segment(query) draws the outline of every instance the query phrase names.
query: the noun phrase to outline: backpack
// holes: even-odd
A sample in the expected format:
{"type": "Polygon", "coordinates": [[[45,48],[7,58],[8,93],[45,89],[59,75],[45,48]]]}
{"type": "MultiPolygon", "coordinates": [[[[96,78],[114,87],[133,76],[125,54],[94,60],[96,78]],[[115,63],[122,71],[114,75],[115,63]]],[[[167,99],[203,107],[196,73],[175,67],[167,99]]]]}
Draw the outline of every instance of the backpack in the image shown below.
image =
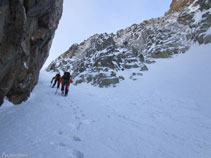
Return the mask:
{"type": "Polygon", "coordinates": [[[55,78],[57,79],[55,80],[59,80],[60,78],[60,74],[57,74],[55,78]]]}
{"type": "Polygon", "coordinates": [[[65,72],[63,78],[64,82],[69,83],[70,79],[70,73],[69,72],[65,72]]]}

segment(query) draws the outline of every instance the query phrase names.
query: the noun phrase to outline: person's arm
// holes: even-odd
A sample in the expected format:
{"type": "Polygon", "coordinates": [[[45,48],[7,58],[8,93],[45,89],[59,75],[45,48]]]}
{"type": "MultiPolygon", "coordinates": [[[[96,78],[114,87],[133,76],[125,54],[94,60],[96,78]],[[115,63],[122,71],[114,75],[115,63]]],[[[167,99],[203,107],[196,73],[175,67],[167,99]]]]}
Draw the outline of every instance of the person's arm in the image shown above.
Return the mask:
{"type": "Polygon", "coordinates": [[[73,83],[72,77],[71,79],[70,77],[70,82],[73,83]]]}
{"type": "Polygon", "coordinates": [[[55,78],[54,76],[51,81],[51,84],[55,78]]]}

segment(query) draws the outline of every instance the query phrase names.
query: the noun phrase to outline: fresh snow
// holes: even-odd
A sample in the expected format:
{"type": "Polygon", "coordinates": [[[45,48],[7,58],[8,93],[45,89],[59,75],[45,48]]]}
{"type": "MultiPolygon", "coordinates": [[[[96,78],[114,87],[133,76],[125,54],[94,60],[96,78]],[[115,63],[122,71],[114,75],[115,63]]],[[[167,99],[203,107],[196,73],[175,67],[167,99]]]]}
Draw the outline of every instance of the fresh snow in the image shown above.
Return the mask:
{"type": "Polygon", "coordinates": [[[199,11],[194,15],[194,18],[193,18],[195,22],[193,23],[198,24],[202,19],[203,12],[199,11]]]}
{"type": "MultiPolygon", "coordinates": [[[[38,84],[28,100],[20,105],[14,106],[6,100],[0,110],[0,155],[13,154],[25,154],[31,158],[140,158],[210,158],[211,152],[211,79],[211,44],[207,45],[194,45],[187,53],[178,55],[173,58],[156,60],[155,64],[147,65],[150,70],[146,72],[135,81],[128,79],[124,80],[116,88],[102,88],[94,87],[88,84],[82,84],[78,86],[70,85],[70,92],[68,97],[64,97],[60,95],[60,91],[55,95],[55,89],[50,88],[50,81],[53,75],[46,72],[41,72],[38,84]]],[[[122,72],[129,76],[131,70],[127,70],[122,72]]]]}
{"type": "Polygon", "coordinates": [[[193,12],[199,9],[200,6],[199,5],[195,5],[198,0],[195,0],[194,2],[191,3],[191,5],[188,6],[188,8],[190,12],[193,12]],[[195,5],[195,6],[194,5],[195,5]]]}
{"type": "Polygon", "coordinates": [[[28,68],[26,61],[25,63],[24,61],[24,66],[27,70],[28,68]]]}
{"type": "Polygon", "coordinates": [[[194,24],[196,24],[200,23],[203,18],[203,14],[204,15],[208,13],[210,14],[211,13],[211,9],[207,10],[200,11],[200,10],[196,12],[193,18],[194,20],[194,24]]]}
{"type": "Polygon", "coordinates": [[[211,35],[211,27],[207,30],[206,35],[211,35]]]}

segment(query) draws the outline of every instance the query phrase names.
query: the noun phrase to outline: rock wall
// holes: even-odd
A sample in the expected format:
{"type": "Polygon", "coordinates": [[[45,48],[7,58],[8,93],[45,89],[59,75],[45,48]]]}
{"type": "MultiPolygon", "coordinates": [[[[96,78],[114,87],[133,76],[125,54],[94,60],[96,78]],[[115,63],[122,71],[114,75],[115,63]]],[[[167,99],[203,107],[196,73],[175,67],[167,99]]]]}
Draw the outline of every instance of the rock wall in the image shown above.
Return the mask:
{"type": "Polygon", "coordinates": [[[5,96],[14,104],[18,104],[26,100],[29,96],[33,88],[37,83],[39,75],[39,72],[46,59],[48,56],[52,41],[60,19],[62,14],[63,0],[1,0],[0,3],[0,105],[2,104],[5,96]]]}
{"type": "Polygon", "coordinates": [[[170,8],[166,13],[166,14],[170,14],[171,13],[180,11],[185,8],[186,8],[191,5],[195,6],[198,5],[199,5],[201,10],[206,9],[206,10],[210,9],[211,5],[211,0],[172,0],[172,4],[171,2],[170,8]]]}
{"type": "Polygon", "coordinates": [[[174,12],[177,12],[188,6],[193,3],[194,0],[172,0],[172,3],[171,3],[169,11],[168,10],[167,14],[174,12]]]}

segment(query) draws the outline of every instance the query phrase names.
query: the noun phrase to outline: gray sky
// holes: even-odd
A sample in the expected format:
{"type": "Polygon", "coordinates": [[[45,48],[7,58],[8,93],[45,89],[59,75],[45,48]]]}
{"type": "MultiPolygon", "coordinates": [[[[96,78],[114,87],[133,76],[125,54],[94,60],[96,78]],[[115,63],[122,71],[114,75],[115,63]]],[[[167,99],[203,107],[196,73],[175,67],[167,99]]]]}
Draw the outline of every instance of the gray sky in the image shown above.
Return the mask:
{"type": "Polygon", "coordinates": [[[130,26],[135,23],[138,24],[145,20],[158,17],[163,16],[165,12],[169,9],[170,4],[172,0],[64,0],[63,14],[56,32],[50,52],[50,54],[43,68],[47,67],[50,62],[63,53],[74,43],[79,43],[83,41],[93,35],[97,33],[105,33],[103,32],[112,33],[110,32],[116,33],[117,30],[123,29],[130,26]]]}

